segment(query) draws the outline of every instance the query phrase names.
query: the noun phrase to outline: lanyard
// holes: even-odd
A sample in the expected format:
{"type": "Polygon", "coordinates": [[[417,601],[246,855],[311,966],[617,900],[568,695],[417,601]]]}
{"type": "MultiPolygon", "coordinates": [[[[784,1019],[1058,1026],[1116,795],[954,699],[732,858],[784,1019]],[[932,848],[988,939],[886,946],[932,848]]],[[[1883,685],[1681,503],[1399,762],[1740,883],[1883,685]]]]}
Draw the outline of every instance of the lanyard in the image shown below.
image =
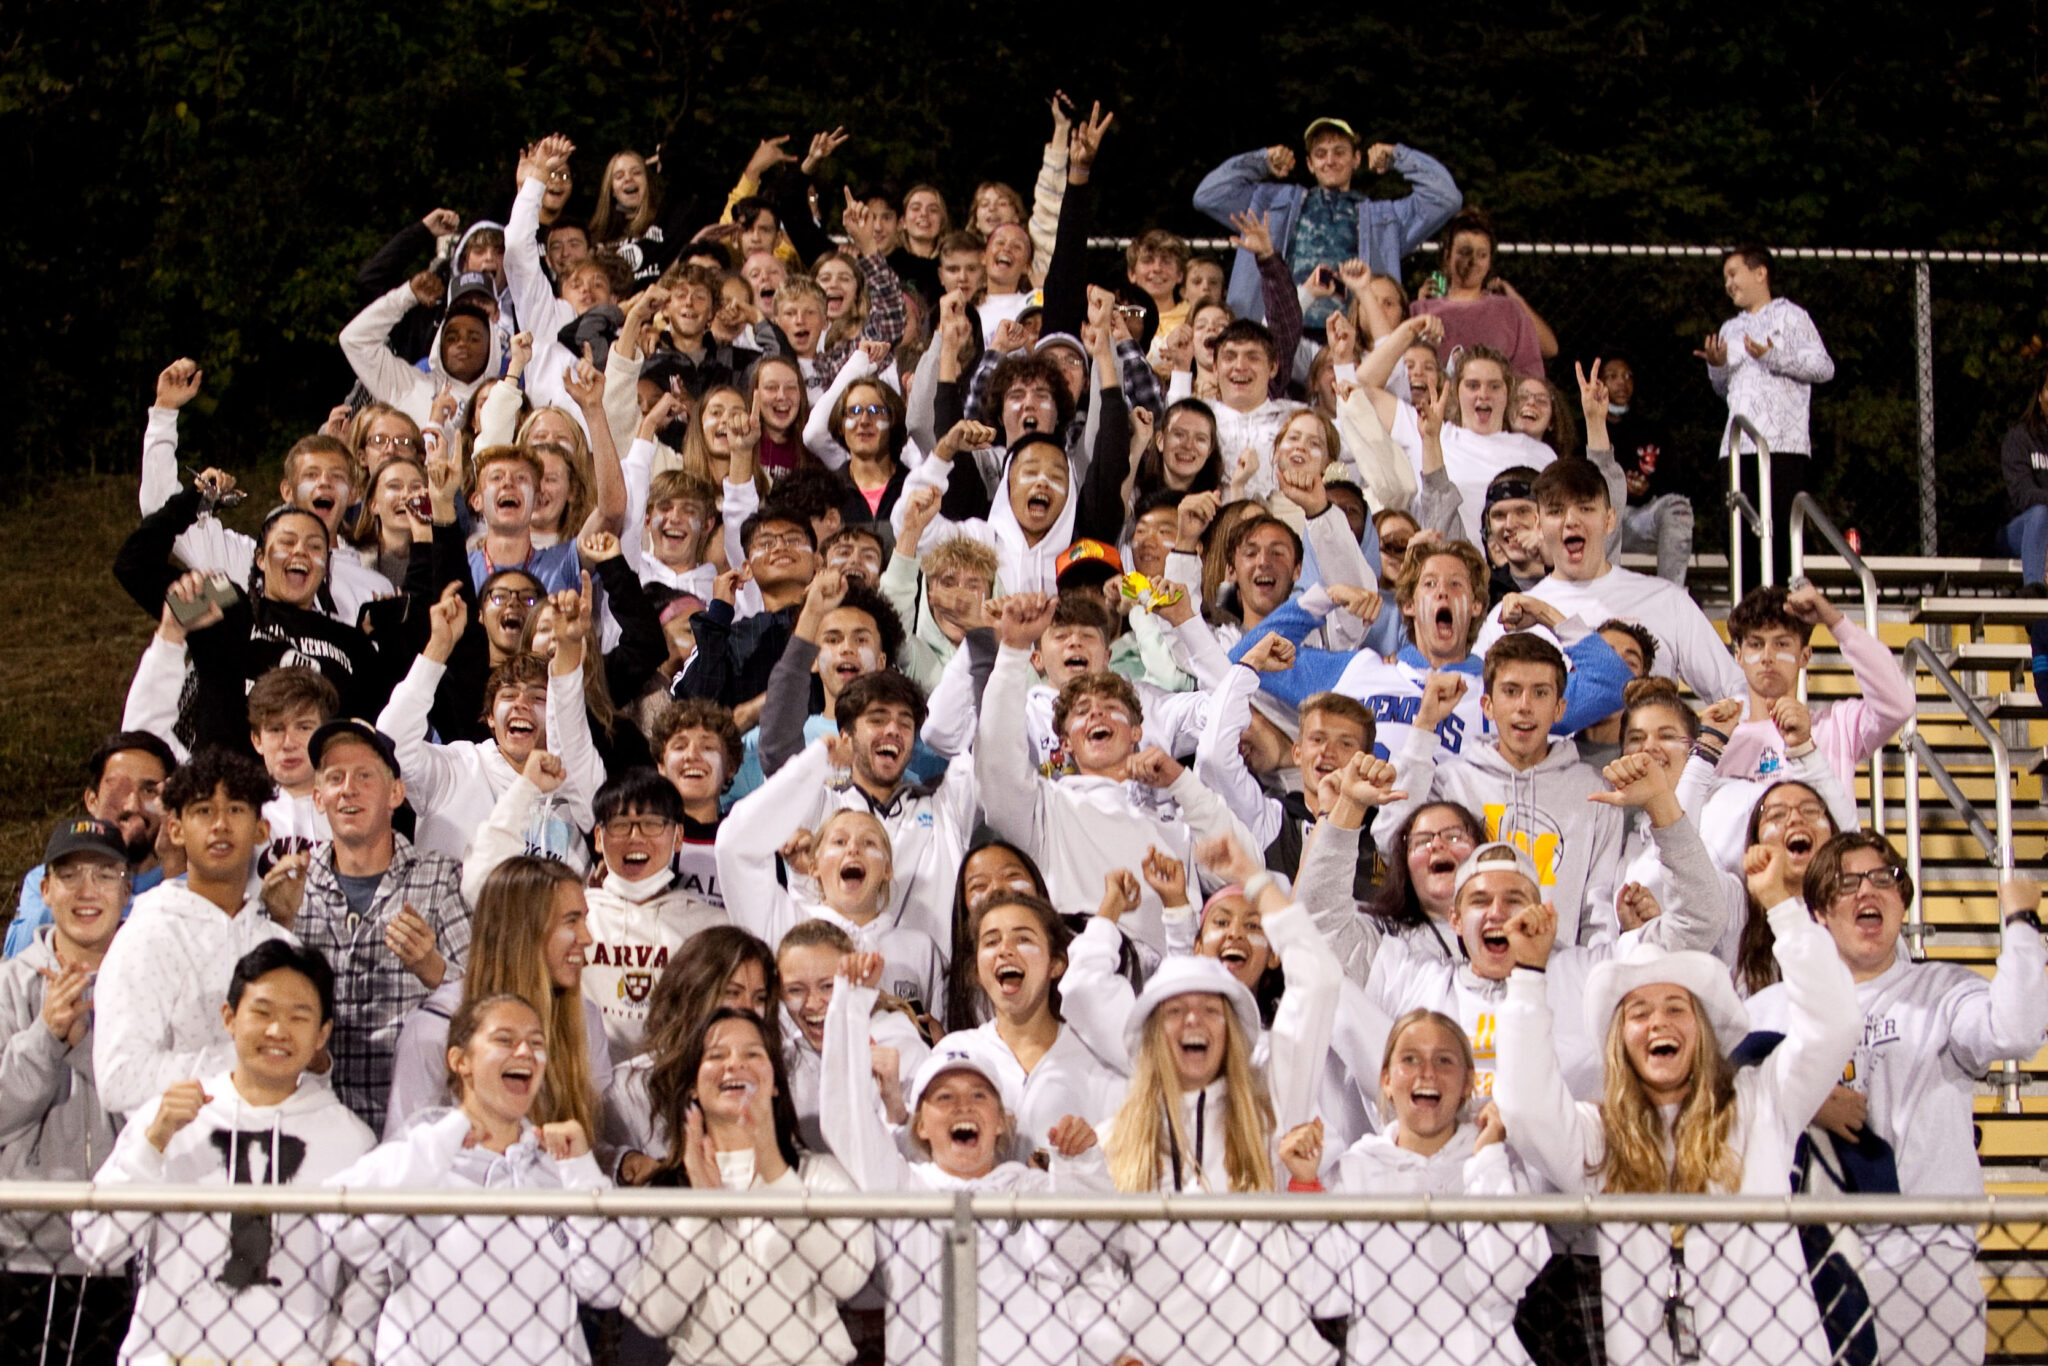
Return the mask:
{"type": "Polygon", "coordinates": [[[1683,1224],[1674,1224],[1670,1232],[1670,1283],[1664,1310],[1665,1326],[1675,1362],[1692,1363],[1700,1360],[1700,1348],[1691,1307],[1685,1302],[1682,1291],[1682,1276],[1684,1269],[1684,1244],[1687,1227],[1683,1224]]]}

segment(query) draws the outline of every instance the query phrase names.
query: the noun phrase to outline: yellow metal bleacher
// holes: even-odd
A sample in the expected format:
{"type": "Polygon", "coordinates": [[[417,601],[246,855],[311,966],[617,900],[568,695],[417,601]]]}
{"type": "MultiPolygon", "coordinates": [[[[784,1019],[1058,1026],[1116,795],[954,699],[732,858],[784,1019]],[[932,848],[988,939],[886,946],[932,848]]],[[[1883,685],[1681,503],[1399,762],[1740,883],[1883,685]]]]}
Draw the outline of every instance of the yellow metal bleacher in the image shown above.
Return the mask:
{"type": "MultiPolygon", "coordinates": [[[[1804,572],[1854,620],[1866,620],[1866,603],[1874,600],[1878,637],[1907,663],[1915,641],[1923,641],[1999,738],[2009,757],[2011,866],[2039,878],[2048,867],[2048,808],[2043,808],[2043,774],[2048,772],[2048,711],[2033,692],[2027,626],[2048,618],[2048,599],[2020,597],[2020,568],[2015,560],[1944,557],[1856,557],[1843,545],[1841,555],[1802,555],[1804,572]]],[[[1925,746],[1916,785],[1921,953],[1926,959],[1957,962],[1988,977],[1993,974],[2001,929],[1997,898],[1999,829],[1994,744],[1925,666],[1912,670],[1918,702],[1914,727],[1925,746]],[[1955,791],[1946,793],[1931,766],[1937,762],[1955,791]]],[[[1978,1083],[1977,1144],[1989,1194],[2048,1195],[2048,1046],[2032,1057],[1996,1068],[1978,1083]]],[[[2048,1361],[2048,1229],[1984,1229],[1980,1264],[1991,1303],[1989,1361],[2048,1361]]],[[[1882,794],[1883,831],[1905,855],[1910,845],[1904,752],[1897,740],[1858,775],[1856,797],[1870,824],[1873,783],[1882,794]]],[[[1816,704],[1853,696],[1859,691],[1830,634],[1817,630],[1807,696],[1816,704]]],[[[1694,559],[1694,591],[1724,634],[1728,607],[1726,556],[1701,554],[1694,559]]],[[[1810,505],[1801,523],[1826,523],[1810,505]]]]}

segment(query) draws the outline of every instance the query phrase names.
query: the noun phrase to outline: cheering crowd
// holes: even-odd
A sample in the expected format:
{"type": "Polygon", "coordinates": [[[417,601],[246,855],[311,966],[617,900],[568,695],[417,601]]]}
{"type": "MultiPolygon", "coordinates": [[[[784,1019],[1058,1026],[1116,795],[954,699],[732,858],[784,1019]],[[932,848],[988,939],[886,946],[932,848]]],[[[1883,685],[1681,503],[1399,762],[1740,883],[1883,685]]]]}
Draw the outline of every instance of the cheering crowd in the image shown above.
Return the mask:
{"type": "MultiPolygon", "coordinates": [[[[206,385],[194,360],[165,367],[144,429],[140,513],[113,572],[157,627],[73,815],[24,879],[0,974],[0,1151],[12,1178],[159,1184],[566,1189],[1434,1194],[1983,1191],[1970,1120],[1976,1078],[2048,1034],[2036,888],[2007,880],[1997,975],[1908,959],[1900,940],[1912,880],[1886,839],[1858,830],[1855,772],[1914,712],[1891,655],[1808,583],[1751,591],[1718,633],[1685,588],[1694,517],[1680,476],[1715,456],[1668,446],[1625,358],[1556,334],[1495,268],[1493,227],[1435,158],[1318,117],[1301,142],[1234,155],[1203,178],[1194,204],[1233,232],[1228,260],[1147,230],[1105,279],[1086,259],[1100,177],[1118,174],[1112,115],[1059,100],[1032,190],[841,183],[842,130],[761,142],[713,221],[630,150],[603,165],[591,212],[571,206],[594,164],[558,135],[523,150],[500,218],[429,212],[363,265],[364,305],[338,336],[357,387],[286,454],[275,503],[248,534],[233,473],[179,464],[179,413],[206,385]],[[1836,641],[1860,695],[1810,710],[1798,687],[1818,627],[1836,641]]],[[[1969,1230],[1916,1225],[1811,1243],[1790,1227],[982,1223],[979,1349],[989,1364],[1119,1363],[1979,1361],[1987,1313],[1969,1230]]],[[[945,1229],[918,1221],[99,1214],[0,1218],[9,1353],[24,1361],[937,1363],[945,1229]]],[[[1705,381],[1768,441],[1779,525],[1806,479],[1809,393],[1835,369],[1812,318],[1777,292],[1770,252],[1743,246],[1720,265],[1733,316],[1698,349],[1705,381]]]]}

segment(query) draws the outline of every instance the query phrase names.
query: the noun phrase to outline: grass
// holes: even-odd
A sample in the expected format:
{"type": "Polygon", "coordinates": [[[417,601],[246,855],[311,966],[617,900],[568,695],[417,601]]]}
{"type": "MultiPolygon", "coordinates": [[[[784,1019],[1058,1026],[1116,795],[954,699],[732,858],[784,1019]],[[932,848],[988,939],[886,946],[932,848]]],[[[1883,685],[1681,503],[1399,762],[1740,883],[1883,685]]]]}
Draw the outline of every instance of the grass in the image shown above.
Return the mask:
{"type": "Polygon", "coordinates": [[[87,759],[102,738],[119,727],[128,681],[154,626],[112,578],[112,558],[139,518],[133,475],[74,478],[17,498],[0,510],[0,875],[5,875],[5,906],[11,916],[22,874],[39,861],[50,827],[59,817],[76,811],[87,759]]]}

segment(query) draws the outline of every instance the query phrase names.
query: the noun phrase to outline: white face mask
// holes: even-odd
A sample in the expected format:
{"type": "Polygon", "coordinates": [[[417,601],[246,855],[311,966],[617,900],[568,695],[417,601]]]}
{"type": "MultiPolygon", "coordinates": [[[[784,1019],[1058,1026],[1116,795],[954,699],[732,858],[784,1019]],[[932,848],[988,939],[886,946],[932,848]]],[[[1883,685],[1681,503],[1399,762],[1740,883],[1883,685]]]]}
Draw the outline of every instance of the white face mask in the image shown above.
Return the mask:
{"type": "Polygon", "coordinates": [[[628,901],[638,904],[651,900],[667,889],[672,881],[672,875],[668,865],[662,865],[652,876],[637,880],[628,879],[614,871],[608,871],[603,883],[604,889],[628,901]]]}
{"type": "Polygon", "coordinates": [[[1607,414],[1611,417],[1620,417],[1626,415],[1629,410],[1629,405],[1617,404],[1610,402],[1607,414]]]}

